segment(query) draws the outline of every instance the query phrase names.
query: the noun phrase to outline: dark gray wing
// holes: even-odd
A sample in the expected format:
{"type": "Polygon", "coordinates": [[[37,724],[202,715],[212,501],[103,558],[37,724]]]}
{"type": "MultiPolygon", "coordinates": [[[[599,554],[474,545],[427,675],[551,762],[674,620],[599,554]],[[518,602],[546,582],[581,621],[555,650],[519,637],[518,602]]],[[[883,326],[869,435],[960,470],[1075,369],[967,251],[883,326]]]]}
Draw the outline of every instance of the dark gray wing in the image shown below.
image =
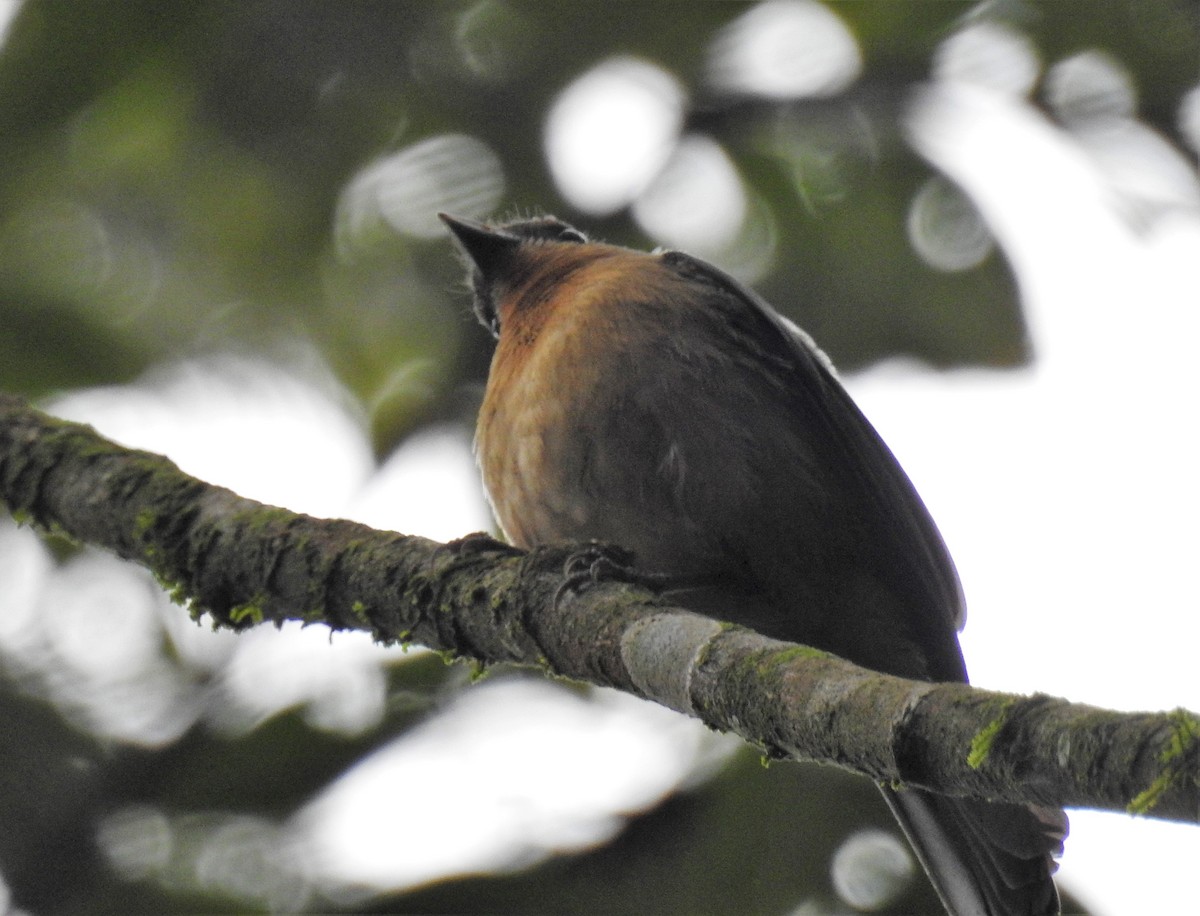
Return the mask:
{"type": "MultiPolygon", "coordinates": [[[[720,310],[727,337],[792,394],[792,414],[804,427],[804,436],[814,441],[830,486],[838,487],[848,512],[859,512],[862,535],[878,544],[870,559],[876,571],[903,600],[897,605],[927,664],[928,674],[935,680],[967,680],[955,633],[964,617],[964,601],[955,566],[927,510],[898,462],[837,380],[827,359],[804,333],[740,283],[710,265],[683,254],[668,252],[663,257],[684,275],[714,290],[703,305],[720,310]]],[[[1058,912],[1058,899],[1052,876],[1068,825],[1062,810],[945,797],[922,791],[881,788],[949,910],[967,916],[1044,916],[1058,912]]],[[[880,623],[867,615],[865,628],[880,623]]]]}
{"type": "Polygon", "coordinates": [[[873,520],[871,532],[879,562],[897,590],[907,597],[908,626],[917,634],[928,657],[930,673],[935,680],[967,680],[955,633],[961,626],[965,611],[964,597],[955,566],[941,536],[917,492],[892,453],[838,381],[827,358],[804,333],[752,291],[714,266],[679,252],[666,252],[662,257],[679,272],[714,289],[713,302],[724,311],[729,333],[751,342],[786,377],[793,396],[803,401],[803,417],[819,420],[829,455],[835,455],[841,477],[862,501],[864,515],[873,520]]]}

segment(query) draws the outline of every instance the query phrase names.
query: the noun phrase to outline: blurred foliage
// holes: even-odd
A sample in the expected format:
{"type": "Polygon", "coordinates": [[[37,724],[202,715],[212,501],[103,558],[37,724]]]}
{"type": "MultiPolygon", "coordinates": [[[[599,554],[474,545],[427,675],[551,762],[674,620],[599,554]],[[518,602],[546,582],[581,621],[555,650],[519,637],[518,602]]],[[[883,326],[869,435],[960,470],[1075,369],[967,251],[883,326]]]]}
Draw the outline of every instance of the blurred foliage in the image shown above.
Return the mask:
{"type": "MultiPolygon", "coordinates": [[[[829,861],[845,837],[869,827],[893,830],[880,794],[868,782],[831,767],[785,763],[766,767],[749,748],[733,759],[718,776],[699,790],[679,794],[654,811],[635,819],[615,842],[582,855],[559,858],[525,872],[444,882],[409,894],[379,900],[371,912],[455,913],[478,912],[477,901],[486,901],[485,910],[496,913],[620,914],[777,913],[792,911],[823,913],[844,911],[830,880],[829,861]]],[[[936,913],[941,906],[930,886],[921,882],[877,912],[888,914],[936,913]]]]}
{"type": "MultiPolygon", "coordinates": [[[[1025,34],[1047,64],[1097,48],[1125,66],[1138,88],[1142,120],[1177,145],[1179,99],[1200,81],[1200,13],[1186,0],[829,3],[856,37],[865,66],[851,86],[820,97],[783,100],[716,91],[705,75],[710,43],[751,4],[609,4],[551,0],[425,2],[29,0],[21,6],[0,53],[0,386],[35,396],[74,387],[128,381],[162,360],[228,348],[270,355],[295,337],[310,341],[369,410],[381,450],[436,418],[469,419],[491,345],[469,317],[458,267],[443,236],[400,229],[374,211],[353,211],[350,191],[378,162],[429,138],[458,134],[480,140],[499,160],[505,186],[497,209],[552,211],[613,242],[654,246],[628,205],[598,216],[581,213],[563,199],[549,173],[542,144],[546,112],[566,84],[613,55],[635,55],[676,76],[686,94],[681,130],[709,135],[727,151],[749,196],[752,223],[743,235],[773,251],[754,285],[809,330],[844,368],[903,353],[937,365],[1019,366],[1030,357],[1013,278],[998,252],[967,270],[935,271],[913,251],[904,226],[914,198],[934,174],[904,141],[904,105],[943,41],[967,23],[992,20],[1025,34]]],[[[464,681],[428,657],[392,667],[391,696],[426,699],[395,703],[378,728],[354,739],[324,733],[293,710],[246,732],[221,736],[199,723],[165,746],[144,749],[97,736],[16,678],[0,686],[0,734],[21,738],[0,742],[0,870],[16,904],[38,913],[239,911],[339,903],[207,887],[178,878],[118,877],[99,855],[93,838],[104,816],[134,804],[197,817],[247,816],[268,832],[352,763],[425,717],[438,694],[464,681]]],[[[352,908],[418,912],[785,912],[799,904],[833,907],[828,855],[855,825],[891,825],[870,786],[831,770],[786,765],[762,770],[750,753],[704,785],[638,818],[612,845],[521,873],[449,882],[352,908]]],[[[401,219],[419,222],[443,202],[432,189],[401,199],[401,219]]],[[[916,886],[894,911],[931,909],[928,887],[916,886]]]]}
{"type": "MultiPolygon", "coordinates": [[[[743,155],[744,179],[767,200],[788,256],[763,283],[763,292],[814,330],[839,361],[850,367],[901,349],[945,365],[967,361],[1011,365],[1024,355],[1020,318],[1004,265],[995,257],[977,272],[938,276],[910,253],[901,228],[904,204],[929,172],[898,139],[899,105],[870,111],[882,148],[868,155],[843,123],[859,110],[855,97],[812,112],[712,95],[703,85],[704,38],[743,10],[738,5],[674,4],[624,6],[619,17],[599,4],[556,3],[496,4],[486,50],[504,64],[483,78],[464,65],[460,26],[478,4],[272,2],[163,5],[152,0],[27,4],[14,24],[0,69],[0,147],[8,167],[0,184],[0,318],[7,330],[0,384],[31,393],[128,378],[164,356],[232,344],[261,345],[283,334],[309,335],[364,402],[385,409],[379,438],[389,443],[420,421],[445,410],[456,379],[483,377],[488,342],[463,320],[464,302],[454,291],[458,270],[445,242],[386,234],[346,258],[332,244],[337,197],[357,169],[419,137],[452,132],[474,135],[500,152],[509,188],[505,204],[556,211],[614,240],[647,245],[624,212],[591,221],[558,200],[543,163],[541,132],[545,108],[562,85],[614,52],[640,55],[679,75],[694,96],[689,118],[743,155]],[[781,118],[800,134],[813,119],[839,170],[837,198],[814,212],[791,194],[779,163],[753,151],[753,136],[781,118]],[[391,392],[397,367],[420,361],[422,385],[391,392]],[[860,246],[843,244],[845,238],[872,239],[870,259],[860,246]]],[[[962,11],[957,4],[916,4],[903,30],[872,28],[874,5],[852,5],[872,67],[860,93],[899,102],[901,88],[923,74],[932,45],[962,11]]]]}

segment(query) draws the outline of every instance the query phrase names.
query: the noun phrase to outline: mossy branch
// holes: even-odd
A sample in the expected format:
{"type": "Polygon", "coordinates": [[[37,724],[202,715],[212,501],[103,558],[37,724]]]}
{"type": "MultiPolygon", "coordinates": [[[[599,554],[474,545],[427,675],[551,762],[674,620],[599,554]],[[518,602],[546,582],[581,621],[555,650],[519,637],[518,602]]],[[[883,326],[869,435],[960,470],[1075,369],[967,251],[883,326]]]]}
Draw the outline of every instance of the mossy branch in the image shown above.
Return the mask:
{"type": "Polygon", "coordinates": [[[341,520],[321,520],[258,503],[188,476],[164,457],[117,446],[88,427],[53,419],[10,396],[0,395],[0,498],[18,520],[116,553],[151,569],[173,596],[222,626],[239,629],[267,621],[324,622],[336,629],[366,629],[381,643],[411,641],[482,663],[511,662],[541,666],[550,673],[625,690],[699,718],[714,729],[735,732],[773,756],[833,762],[879,781],[914,785],[950,794],[1099,808],[1200,823],[1200,716],[1188,711],[1133,714],[1104,710],[1042,695],[1025,697],[980,690],[966,685],[913,682],[865,670],[821,651],[780,642],[670,606],[655,595],[627,584],[602,582],[555,605],[566,549],[518,551],[478,534],[445,545],[341,520]]]}

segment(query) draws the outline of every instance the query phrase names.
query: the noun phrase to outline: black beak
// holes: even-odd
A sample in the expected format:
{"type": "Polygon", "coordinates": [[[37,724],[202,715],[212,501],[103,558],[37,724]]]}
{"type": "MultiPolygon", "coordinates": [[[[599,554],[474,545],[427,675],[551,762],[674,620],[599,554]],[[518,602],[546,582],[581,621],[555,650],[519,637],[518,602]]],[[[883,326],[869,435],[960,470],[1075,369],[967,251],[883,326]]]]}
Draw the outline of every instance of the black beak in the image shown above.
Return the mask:
{"type": "Polygon", "coordinates": [[[490,279],[500,276],[521,244],[521,239],[500,230],[494,229],[483,223],[439,212],[439,217],[451,231],[459,247],[484,278],[490,279]]]}

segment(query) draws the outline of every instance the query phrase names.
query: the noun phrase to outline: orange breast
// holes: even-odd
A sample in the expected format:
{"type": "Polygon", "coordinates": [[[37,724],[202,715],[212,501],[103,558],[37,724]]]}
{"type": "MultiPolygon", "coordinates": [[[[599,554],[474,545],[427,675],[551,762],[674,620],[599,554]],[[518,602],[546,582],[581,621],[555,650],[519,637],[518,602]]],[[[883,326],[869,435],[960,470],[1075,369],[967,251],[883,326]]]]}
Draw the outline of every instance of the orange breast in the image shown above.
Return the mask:
{"type": "Polygon", "coordinates": [[[605,401],[620,397],[620,388],[637,359],[636,315],[627,306],[632,302],[644,303],[655,282],[657,257],[603,246],[582,248],[582,263],[571,246],[555,246],[558,250],[499,302],[501,330],[477,427],[476,447],[486,489],[498,519],[510,541],[522,546],[573,539],[590,530],[592,517],[603,509],[585,483],[597,412],[606,410],[605,401]]]}

